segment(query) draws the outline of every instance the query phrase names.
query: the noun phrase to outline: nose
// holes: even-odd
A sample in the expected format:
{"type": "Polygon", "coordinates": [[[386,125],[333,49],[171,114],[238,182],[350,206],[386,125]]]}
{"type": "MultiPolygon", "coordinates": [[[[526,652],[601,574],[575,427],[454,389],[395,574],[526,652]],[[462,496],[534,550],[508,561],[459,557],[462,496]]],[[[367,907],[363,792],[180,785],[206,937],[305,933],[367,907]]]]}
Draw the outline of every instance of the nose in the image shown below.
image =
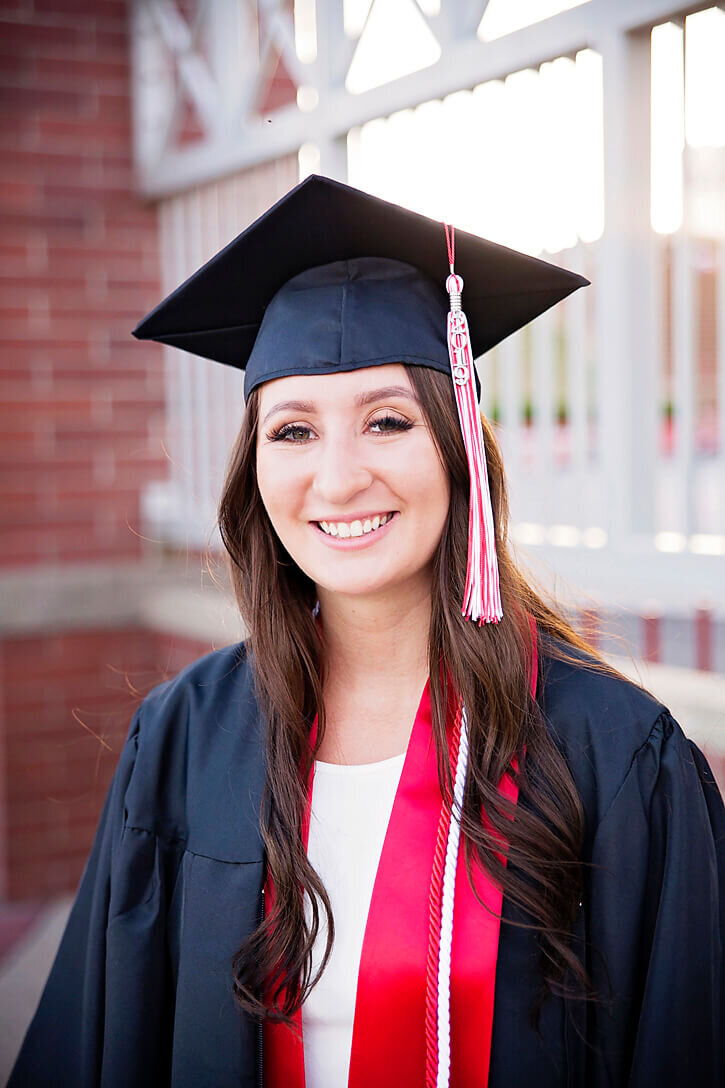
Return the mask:
{"type": "Polygon", "coordinates": [[[343,506],[370,486],[374,476],[361,458],[360,452],[354,439],[338,439],[331,441],[320,440],[317,445],[318,451],[318,458],[313,481],[313,490],[317,497],[332,506],[343,506]]]}

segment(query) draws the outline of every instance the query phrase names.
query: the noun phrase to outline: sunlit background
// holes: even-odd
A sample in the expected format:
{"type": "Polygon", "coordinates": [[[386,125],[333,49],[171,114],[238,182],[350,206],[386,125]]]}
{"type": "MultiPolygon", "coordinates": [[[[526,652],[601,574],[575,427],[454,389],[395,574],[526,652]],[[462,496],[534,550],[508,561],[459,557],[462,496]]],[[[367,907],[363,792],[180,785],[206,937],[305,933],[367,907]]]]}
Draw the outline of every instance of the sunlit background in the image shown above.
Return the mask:
{"type": "MultiPolygon", "coordinates": [[[[581,241],[592,242],[600,237],[604,226],[601,56],[589,48],[564,57],[405,110],[352,129],[348,135],[349,177],[351,184],[531,254],[557,253],[581,241]],[[432,148],[455,148],[455,178],[447,155],[432,154],[432,148]]],[[[724,175],[716,169],[719,158],[706,152],[725,147],[725,10],[714,6],[681,19],[656,26],[652,32],[652,130],[651,221],[654,230],[665,235],[679,230],[685,218],[684,178],[687,171],[694,189],[686,209],[688,226],[711,237],[725,236],[724,175]]],[[[438,62],[442,50],[421,14],[437,14],[440,0],[392,0],[371,4],[370,0],[345,0],[345,31],[358,40],[344,85],[353,94],[360,93],[438,62]]],[[[476,32],[482,41],[490,41],[588,1],[490,0],[476,32]]],[[[316,57],[314,0],[295,0],[299,57],[312,61],[316,57]]],[[[320,164],[315,144],[305,144],[300,153],[301,174],[314,172],[320,164]]]]}

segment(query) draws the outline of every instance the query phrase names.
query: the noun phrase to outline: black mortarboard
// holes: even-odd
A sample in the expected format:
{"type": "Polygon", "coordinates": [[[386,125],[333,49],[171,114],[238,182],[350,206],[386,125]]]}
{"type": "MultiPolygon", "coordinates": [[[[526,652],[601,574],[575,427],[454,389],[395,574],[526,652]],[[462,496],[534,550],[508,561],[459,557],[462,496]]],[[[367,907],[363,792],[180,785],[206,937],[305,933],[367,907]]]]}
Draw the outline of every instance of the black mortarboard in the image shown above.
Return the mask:
{"type": "MultiPolygon", "coordinates": [[[[136,338],[156,340],[247,371],[244,394],[270,378],[297,373],[326,373],[397,361],[424,365],[450,372],[445,327],[449,299],[444,286],[449,269],[442,223],[330,179],[313,175],[294,188],[161,302],[133,331],[136,338]]],[[[474,356],[478,356],[589,281],[569,271],[461,231],[456,231],[456,270],[466,281],[465,304],[474,356]]]]}
{"type": "Polygon", "coordinates": [[[468,566],[463,615],[479,622],[498,622],[502,615],[494,528],[473,360],[588,281],[569,271],[453,228],[330,179],[312,175],[291,191],[166,298],[133,330],[136,338],[156,340],[245,370],[245,396],[265,381],[289,375],[332,373],[397,362],[431,367],[452,377],[470,475],[468,566]],[[465,314],[461,305],[464,276],[467,281],[465,314]]]}

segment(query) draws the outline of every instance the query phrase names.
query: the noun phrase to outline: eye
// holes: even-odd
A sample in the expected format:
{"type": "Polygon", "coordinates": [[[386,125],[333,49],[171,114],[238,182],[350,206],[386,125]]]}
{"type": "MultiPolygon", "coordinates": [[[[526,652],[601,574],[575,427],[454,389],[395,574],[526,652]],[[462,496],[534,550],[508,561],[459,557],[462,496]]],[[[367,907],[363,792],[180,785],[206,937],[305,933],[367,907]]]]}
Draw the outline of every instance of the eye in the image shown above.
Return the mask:
{"type": "Polygon", "coordinates": [[[385,434],[410,430],[414,425],[410,420],[388,414],[370,421],[369,428],[380,428],[373,433],[385,434]]]}
{"type": "Polygon", "coordinates": [[[309,435],[312,431],[308,426],[301,424],[289,423],[272,430],[267,435],[268,441],[287,441],[294,444],[298,444],[307,441],[309,435]]]}

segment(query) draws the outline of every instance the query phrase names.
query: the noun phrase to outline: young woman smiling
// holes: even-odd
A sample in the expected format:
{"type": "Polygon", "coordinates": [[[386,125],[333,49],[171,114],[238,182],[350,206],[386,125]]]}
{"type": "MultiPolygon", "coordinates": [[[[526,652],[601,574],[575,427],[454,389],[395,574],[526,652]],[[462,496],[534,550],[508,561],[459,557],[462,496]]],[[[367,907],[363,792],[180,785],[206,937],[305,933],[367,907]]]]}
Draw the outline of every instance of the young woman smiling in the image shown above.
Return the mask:
{"type": "MultiPolygon", "coordinates": [[[[220,504],[219,525],[248,639],[200,660],[146,697],[134,718],[63,942],[9,1085],[133,1085],[397,1088],[401,1085],[507,1088],[608,1088],[722,1084],[723,806],[706,761],[659,702],[608,667],[526,581],[509,551],[505,477],[492,429],[464,410],[475,376],[463,373],[459,281],[450,267],[449,300],[440,283],[442,226],[323,178],[305,181],[163,302],[135,331],[245,369],[246,409],[220,504]]],[[[477,355],[583,283],[571,273],[461,234],[455,266],[467,272],[471,346],[477,355]]]]}

